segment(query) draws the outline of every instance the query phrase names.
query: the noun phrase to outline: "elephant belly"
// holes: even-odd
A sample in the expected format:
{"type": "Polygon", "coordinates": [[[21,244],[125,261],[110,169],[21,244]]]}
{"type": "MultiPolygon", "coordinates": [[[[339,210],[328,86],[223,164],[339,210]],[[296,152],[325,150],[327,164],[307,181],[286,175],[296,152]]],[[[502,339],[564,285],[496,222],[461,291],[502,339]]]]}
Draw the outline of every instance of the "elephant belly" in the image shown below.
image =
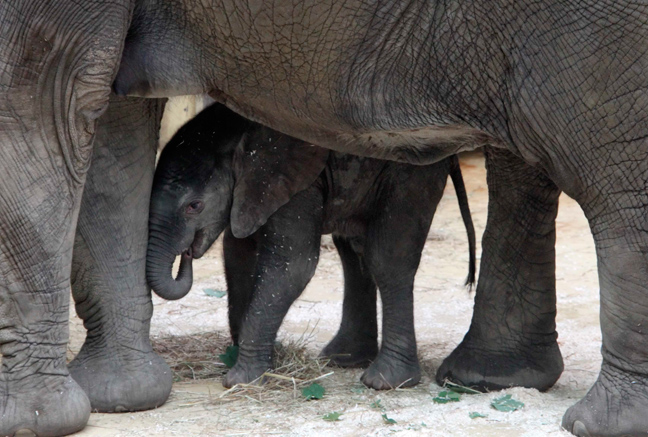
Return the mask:
{"type": "Polygon", "coordinates": [[[381,183],[381,175],[388,162],[369,158],[361,157],[340,153],[332,153],[322,177],[326,193],[324,208],[324,221],[323,234],[333,233],[348,237],[364,236],[368,221],[376,201],[381,183]]]}
{"type": "Polygon", "coordinates": [[[347,219],[337,220],[328,220],[324,222],[323,234],[332,234],[347,238],[353,238],[364,237],[366,233],[368,220],[363,217],[355,216],[357,217],[351,217],[347,219]]]}

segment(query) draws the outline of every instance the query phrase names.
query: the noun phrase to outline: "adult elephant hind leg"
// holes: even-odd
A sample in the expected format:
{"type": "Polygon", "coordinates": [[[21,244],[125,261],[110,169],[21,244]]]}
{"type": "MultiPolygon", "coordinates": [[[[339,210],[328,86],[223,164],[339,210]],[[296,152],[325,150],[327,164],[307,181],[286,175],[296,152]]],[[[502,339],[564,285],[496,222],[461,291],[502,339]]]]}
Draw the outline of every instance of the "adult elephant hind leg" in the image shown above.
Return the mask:
{"type": "Polygon", "coordinates": [[[479,280],[476,291],[474,312],[470,328],[460,345],[444,360],[436,375],[437,382],[441,385],[447,380],[481,390],[495,390],[513,386],[520,386],[546,390],[556,382],[563,370],[563,362],[556,339],[555,321],[556,309],[555,276],[555,222],[560,191],[548,177],[504,149],[485,148],[489,194],[488,221],[482,241],[483,250],[479,280]]]}
{"type": "Polygon", "coordinates": [[[133,411],[154,408],[164,403],[169,395],[172,383],[172,375],[168,366],[152,349],[149,338],[152,301],[145,274],[148,227],[148,212],[160,121],[165,103],[160,100],[111,97],[110,107],[99,122],[92,165],[87,177],[75,242],[72,273],[72,287],[77,313],[81,317],[88,332],[81,350],[69,366],[70,373],[89,395],[93,410],[105,412],[133,411]]]}
{"type": "MultiPolygon", "coordinates": [[[[602,365],[598,379],[585,397],[569,409],[563,418],[562,427],[579,436],[648,435],[648,334],[646,330],[648,318],[648,201],[648,147],[644,138],[635,143],[613,144],[601,150],[609,152],[609,156],[596,157],[599,165],[596,169],[586,167],[581,175],[585,180],[585,189],[572,195],[580,204],[588,218],[595,242],[597,257],[601,300],[600,317],[602,333],[602,365]]],[[[587,164],[597,163],[589,156],[587,164]]]]}
{"type": "Polygon", "coordinates": [[[334,236],[333,240],[341,259],[344,273],[344,295],[342,321],[336,335],[321,352],[321,356],[330,358],[333,364],[343,367],[364,367],[370,364],[376,357],[378,353],[376,307],[377,294],[376,285],[364,261],[364,257],[354,250],[350,241],[344,237],[334,236]]]}

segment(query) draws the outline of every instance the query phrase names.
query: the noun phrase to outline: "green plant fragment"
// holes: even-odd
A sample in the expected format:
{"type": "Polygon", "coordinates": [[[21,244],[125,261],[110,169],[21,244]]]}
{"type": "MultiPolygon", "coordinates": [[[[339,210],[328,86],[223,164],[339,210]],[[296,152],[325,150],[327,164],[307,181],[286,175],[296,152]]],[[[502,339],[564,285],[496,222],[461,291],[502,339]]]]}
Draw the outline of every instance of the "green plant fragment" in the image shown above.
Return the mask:
{"type": "Polygon", "coordinates": [[[236,363],[238,356],[239,351],[239,347],[234,345],[229,345],[231,346],[227,346],[225,353],[218,356],[221,361],[229,368],[232,368],[236,363]]]}
{"type": "Polygon", "coordinates": [[[323,417],[323,420],[328,421],[334,422],[335,421],[340,421],[340,416],[343,414],[339,412],[332,412],[327,414],[326,413],[323,417]]]}
{"type": "Polygon", "coordinates": [[[226,291],[213,289],[209,288],[205,288],[207,289],[203,289],[204,293],[208,296],[213,297],[220,298],[224,297],[227,293],[226,291]]]}
{"type": "Polygon", "coordinates": [[[306,400],[317,399],[322,399],[324,395],[325,391],[324,387],[316,383],[313,383],[307,387],[304,388],[300,391],[306,400]]]}
{"type": "Polygon", "coordinates": [[[388,417],[387,414],[382,414],[381,416],[385,424],[390,425],[397,424],[397,421],[388,417]]]}
{"type": "Polygon", "coordinates": [[[469,415],[470,418],[472,419],[481,418],[485,418],[489,416],[476,412],[470,412],[469,415]]]}
{"type": "Polygon", "coordinates": [[[464,394],[480,394],[482,393],[478,391],[469,387],[468,387],[453,383],[449,381],[445,381],[444,386],[446,388],[454,392],[464,394]]]}
{"type": "Polygon", "coordinates": [[[461,395],[453,391],[446,390],[439,392],[438,396],[433,398],[433,403],[444,404],[451,402],[457,402],[461,400],[461,395]]]}
{"type": "Polygon", "coordinates": [[[510,412],[515,411],[524,407],[524,403],[523,403],[512,398],[512,395],[509,394],[495,399],[491,402],[491,406],[495,409],[502,412],[510,412]]]}

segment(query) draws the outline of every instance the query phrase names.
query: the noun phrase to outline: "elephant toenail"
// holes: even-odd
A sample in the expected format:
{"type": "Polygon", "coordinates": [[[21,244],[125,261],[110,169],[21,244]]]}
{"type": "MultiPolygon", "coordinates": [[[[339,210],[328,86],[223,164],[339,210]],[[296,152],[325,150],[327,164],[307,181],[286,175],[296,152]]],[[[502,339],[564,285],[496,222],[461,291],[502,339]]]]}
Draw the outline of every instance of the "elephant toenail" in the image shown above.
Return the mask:
{"type": "Polygon", "coordinates": [[[572,428],[572,433],[577,436],[582,437],[590,437],[590,435],[588,431],[586,426],[580,421],[575,421],[572,428]]]}

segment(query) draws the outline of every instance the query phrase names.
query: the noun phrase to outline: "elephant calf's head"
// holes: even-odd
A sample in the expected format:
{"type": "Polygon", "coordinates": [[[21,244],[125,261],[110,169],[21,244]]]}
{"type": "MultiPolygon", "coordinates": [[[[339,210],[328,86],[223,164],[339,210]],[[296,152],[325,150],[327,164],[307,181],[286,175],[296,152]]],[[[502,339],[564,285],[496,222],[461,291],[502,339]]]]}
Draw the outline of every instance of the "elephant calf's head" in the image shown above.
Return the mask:
{"type": "Polygon", "coordinates": [[[230,223],[235,237],[245,237],[256,231],[280,207],[289,201],[292,196],[312,184],[324,168],[329,152],[249,121],[219,104],[214,104],[183,126],[167,145],[161,155],[155,174],[150,208],[148,253],[147,258],[147,280],[154,291],[163,298],[174,300],[186,295],[192,286],[192,259],[201,257],[230,223]],[[172,273],[172,266],[175,258],[181,255],[180,271],[174,280],[172,273]]]}

